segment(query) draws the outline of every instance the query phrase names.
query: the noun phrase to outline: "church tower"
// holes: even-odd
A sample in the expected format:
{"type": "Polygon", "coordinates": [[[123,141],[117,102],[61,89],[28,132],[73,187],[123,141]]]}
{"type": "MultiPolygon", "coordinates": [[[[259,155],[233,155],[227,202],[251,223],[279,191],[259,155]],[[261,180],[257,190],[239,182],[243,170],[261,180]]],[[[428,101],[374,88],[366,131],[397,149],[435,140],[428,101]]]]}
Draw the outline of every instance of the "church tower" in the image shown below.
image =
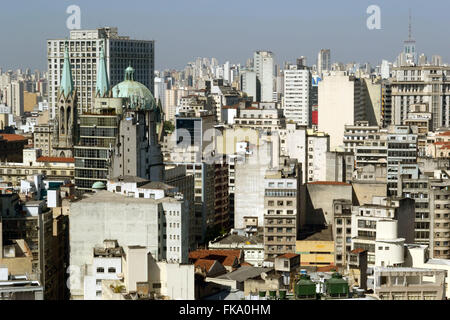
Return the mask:
{"type": "Polygon", "coordinates": [[[56,103],[53,137],[53,156],[66,158],[67,157],[73,157],[73,148],[77,135],[76,127],[77,111],[77,93],[73,82],[68,47],[66,46],[64,57],[64,62],[60,86],[56,103]]]}

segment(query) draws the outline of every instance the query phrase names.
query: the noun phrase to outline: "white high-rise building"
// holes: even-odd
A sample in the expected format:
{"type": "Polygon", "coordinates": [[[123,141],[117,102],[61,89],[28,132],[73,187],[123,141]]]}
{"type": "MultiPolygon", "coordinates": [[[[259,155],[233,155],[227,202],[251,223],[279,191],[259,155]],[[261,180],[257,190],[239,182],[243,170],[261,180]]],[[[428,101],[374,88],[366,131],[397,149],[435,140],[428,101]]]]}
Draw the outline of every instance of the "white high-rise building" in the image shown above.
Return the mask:
{"type": "Polygon", "coordinates": [[[253,101],[256,102],[257,96],[257,79],[256,72],[248,70],[245,70],[241,71],[241,91],[246,93],[248,97],[253,97],[253,101]]]}
{"type": "Polygon", "coordinates": [[[106,27],[92,30],[70,30],[70,39],[53,39],[47,40],[49,98],[51,118],[55,115],[55,106],[63,67],[65,46],[68,46],[71,60],[73,81],[78,95],[78,113],[81,114],[90,110],[92,103],[96,86],[97,65],[100,58],[100,49],[104,47],[107,71],[111,88],[124,80],[124,71],[130,64],[135,70],[135,80],[143,84],[153,92],[154,88],[154,41],[140,40],[133,40],[126,36],[119,36],[117,27],[106,27]]]}
{"type": "Polygon", "coordinates": [[[310,71],[306,68],[301,68],[296,65],[290,65],[288,70],[284,70],[284,102],[283,107],[286,120],[291,120],[298,124],[308,126],[310,121],[310,87],[312,82],[310,71]]]}
{"type": "Polygon", "coordinates": [[[223,78],[226,83],[229,83],[230,81],[230,64],[228,60],[224,65],[223,68],[223,78]]]}
{"type": "Polygon", "coordinates": [[[318,116],[318,130],[330,134],[330,151],[334,151],[339,147],[343,147],[343,142],[345,125],[354,125],[357,121],[366,120],[365,103],[365,91],[361,80],[352,76],[347,75],[345,72],[334,72],[332,75],[324,77],[319,83],[318,94],[318,103],[319,107],[318,116]]]}
{"type": "Polygon", "coordinates": [[[165,105],[165,92],[167,88],[167,84],[164,79],[165,78],[155,77],[154,82],[154,96],[155,100],[160,100],[163,109],[164,111],[165,105]]]}
{"type": "Polygon", "coordinates": [[[262,102],[273,102],[274,82],[274,56],[272,52],[268,51],[256,51],[254,54],[254,70],[259,81],[260,93],[258,100],[262,102]]]}
{"type": "Polygon", "coordinates": [[[318,54],[317,67],[318,75],[321,76],[324,72],[331,71],[331,56],[330,49],[321,49],[319,53],[318,54]]]}
{"type": "Polygon", "coordinates": [[[386,60],[382,60],[381,67],[381,75],[382,79],[388,79],[390,76],[390,66],[388,61],[386,60]]]}
{"type": "Polygon", "coordinates": [[[24,82],[22,81],[11,81],[11,82],[6,88],[6,94],[7,98],[6,101],[7,106],[11,107],[12,112],[14,115],[19,117],[23,115],[24,111],[24,82]]]}

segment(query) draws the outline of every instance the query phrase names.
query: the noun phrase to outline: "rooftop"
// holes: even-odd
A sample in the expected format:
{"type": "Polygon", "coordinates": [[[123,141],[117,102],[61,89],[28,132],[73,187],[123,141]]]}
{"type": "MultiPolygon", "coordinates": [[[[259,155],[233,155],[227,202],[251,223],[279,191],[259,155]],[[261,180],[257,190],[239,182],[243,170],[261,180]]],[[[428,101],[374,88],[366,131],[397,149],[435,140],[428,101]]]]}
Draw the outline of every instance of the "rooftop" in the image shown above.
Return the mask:
{"type": "Polygon", "coordinates": [[[205,271],[209,271],[212,266],[216,261],[217,260],[209,259],[199,259],[195,261],[194,266],[197,268],[199,268],[205,271]]]}
{"type": "Polygon", "coordinates": [[[15,134],[7,134],[3,133],[1,134],[0,135],[2,137],[9,142],[16,141],[28,141],[28,138],[25,137],[21,135],[15,134]]]}
{"type": "Polygon", "coordinates": [[[130,176],[124,175],[126,176],[120,176],[113,178],[110,179],[110,181],[115,182],[123,182],[127,183],[142,182],[150,182],[149,180],[145,179],[135,176],[130,176]]]}
{"type": "Polygon", "coordinates": [[[174,187],[165,183],[162,182],[152,181],[148,183],[141,186],[140,187],[140,188],[149,189],[161,189],[166,190],[173,189],[174,187]]]}
{"type": "Polygon", "coordinates": [[[250,278],[253,278],[259,276],[264,272],[268,272],[274,268],[252,267],[254,266],[241,266],[240,268],[230,273],[225,274],[218,277],[216,278],[221,279],[234,280],[240,282],[242,282],[250,278]]]}
{"type": "Polygon", "coordinates": [[[156,204],[164,201],[173,202],[179,202],[175,198],[169,197],[165,197],[157,200],[148,198],[139,198],[131,197],[117,193],[110,192],[105,190],[101,190],[96,193],[92,194],[83,194],[79,201],[83,201],[83,203],[106,203],[104,202],[113,203],[124,204],[140,202],[141,203],[152,203],[156,204]]]}
{"type": "Polygon", "coordinates": [[[340,185],[351,186],[351,184],[346,183],[342,182],[330,181],[318,181],[314,182],[308,182],[308,184],[317,185],[340,185]]]}
{"type": "Polygon", "coordinates": [[[388,272],[409,273],[407,272],[416,273],[424,273],[426,274],[431,273],[435,274],[437,273],[446,272],[446,270],[434,269],[422,268],[402,267],[375,267],[374,270],[376,272],[388,272]]]}
{"type": "Polygon", "coordinates": [[[244,243],[250,245],[257,244],[261,244],[263,243],[263,239],[262,237],[252,236],[250,237],[242,236],[235,234],[230,234],[225,237],[215,242],[211,242],[214,243],[225,244],[244,243]]]}
{"type": "Polygon", "coordinates": [[[236,259],[238,262],[241,255],[241,250],[212,250],[198,249],[200,250],[191,251],[189,254],[189,259],[196,260],[201,260],[205,259],[210,260],[217,260],[225,266],[232,266],[236,259]]]}
{"type": "Polygon", "coordinates": [[[52,157],[44,156],[42,156],[36,159],[37,162],[51,162],[68,163],[74,163],[76,159],[72,158],[52,157]]]}
{"type": "Polygon", "coordinates": [[[352,250],[351,249],[350,253],[354,254],[358,254],[366,251],[368,251],[361,248],[357,248],[352,250]]]}
{"type": "Polygon", "coordinates": [[[283,258],[291,259],[292,258],[299,256],[298,254],[292,253],[286,253],[281,255],[277,257],[276,258],[276,259],[283,258]]]}
{"type": "Polygon", "coordinates": [[[330,227],[325,227],[327,228],[322,228],[324,229],[314,231],[314,233],[308,235],[307,234],[305,238],[301,239],[298,240],[303,241],[333,241],[332,228],[330,227]]]}

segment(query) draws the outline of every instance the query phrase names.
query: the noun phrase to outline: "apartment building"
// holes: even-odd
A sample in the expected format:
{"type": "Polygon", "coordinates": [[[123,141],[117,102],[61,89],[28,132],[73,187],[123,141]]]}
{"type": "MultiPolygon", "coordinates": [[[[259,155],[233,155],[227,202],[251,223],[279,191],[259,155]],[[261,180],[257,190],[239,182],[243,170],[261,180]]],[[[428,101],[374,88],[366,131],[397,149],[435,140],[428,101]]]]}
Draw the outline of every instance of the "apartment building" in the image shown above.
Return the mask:
{"type": "Polygon", "coordinates": [[[357,147],[364,144],[365,140],[370,139],[377,139],[377,133],[379,133],[379,126],[369,126],[369,121],[358,121],[353,125],[345,125],[344,140],[343,139],[344,147],[346,152],[353,152],[355,155],[357,147]]]}
{"type": "Polygon", "coordinates": [[[416,268],[412,268],[396,267],[392,268],[382,267],[376,267],[374,271],[375,282],[374,293],[382,300],[444,300],[446,296],[445,293],[445,279],[448,272],[444,270],[439,270],[416,268]],[[425,279],[434,279],[431,281],[425,281],[425,279]]]}
{"type": "MultiPolygon", "coordinates": [[[[114,239],[127,246],[137,245],[147,247],[152,256],[159,261],[164,260],[170,263],[187,263],[189,242],[189,207],[182,195],[171,192],[171,188],[159,182],[150,182],[145,185],[140,185],[141,179],[132,179],[122,180],[120,178],[113,181],[106,186],[108,190],[98,190],[93,194],[86,194],[80,199],[70,203],[70,265],[75,266],[82,266],[86,264],[90,264],[93,258],[92,249],[96,246],[102,246],[104,239],[114,239]]],[[[84,273],[80,271],[79,284],[71,276],[71,296],[75,299],[84,299],[84,273]]]]}
{"type": "Polygon", "coordinates": [[[66,243],[65,239],[68,227],[68,221],[67,217],[61,215],[54,217],[52,209],[48,208],[45,201],[28,201],[21,205],[18,194],[10,193],[2,193],[0,196],[3,208],[2,215],[2,234],[4,243],[9,243],[18,239],[23,239],[30,251],[32,257],[31,264],[31,273],[36,274],[38,281],[43,285],[44,297],[45,300],[61,300],[67,298],[65,282],[65,267],[69,262],[64,260],[64,247],[66,243]]]}
{"type": "Polygon", "coordinates": [[[12,186],[16,186],[20,185],[20,181],[27,179],[28,176],[37,174],[41,174],[50,179],[68,179],[73,180],[75,167],[74,164],[74,158],[62,158],[41,156],[41,151],[38,149],[24,149],[23,154],[23,162],[10,162],[0,163],[0,177],[1,181],[9,184],[12,186]]]}
{"type": "Polygon", "coordinates": [[[330,151],[330,135],[323,132],[318,132],[308,128],[307,133],[307,146],[306,144],[307,152],[307,157],[306,162],[305,169],[303,169],[307,182],[322,181],[326,181],[326,170],[327,152],[330,151]]]}
{"type": "Polygon", "coordinates": [[[378,197],[374,197],[372,203],[352,207],[351,244],[351,249],[360,248],[368,251],[368,265],[372,267],[375,263],[375,253],[377,230],[377,223],[380,221],[398,221],[398,236],[404,239],[406,243],[413,243],[414,239],[414,200],[406,198],[397,200],[389,198],[378,197]]]}
{"type": "Polygon", "coordinates": [[[347,260],[347,256],[351,251],[351,240],[352,234],[351,230],[352,226],[352,201],[345,199],[334,199],[333,202],[334,218],[334,222],[332,225],[333,230],[334,242],[335,264],[338,266],[342,266],[346,265],[347,260]]]}
{"type": "Polygon", "coordinates": [[[39,149],[42,151],[42,156],[48,156],[46,157],[52,156],[53,150],[52,142],[53,134],[53,129],[54,131],[53,125],[49,124],[39,124],[34,127],[34,132],[33,136],[34,144],[33,143],[34,148],[39,149]]]}
{"type": "Polygon", "coordinates": [[[284,90],[283,94],[284,98],[283,110],[287,121],[292,121],[300,125],[309,126],[311,121],[311,112],[310,89],[312,82],[311,73],[308,68],[295,65],[290,65],[289,68],[283,71],[284,79],[284,90]]]}
{"type": "Polygon", "coordinates": [[[400,125],[405,124],[409,107],[409,105],[416,104],[429,104],[432,115],[432,123],[431,130],[435,130],[441,127],[449,127],[450,123],[450,117],[448,107],[450,104],[450,82],[447,78],[450,71],[450,67],[424,65],[426,66],[404,66],[393,68],[393,78],[391,82],[392,96],[393,124],[400,125]]]}
{"type": "Polygon", "coordinates": [[[266,102],[273,102],[274,82],[274,54],[269,51],[254,51],[254,70],[256,74],[258,82],[257,83],[257,101],[266,102]]]}
{"type": "Polygon", "coordinates": [[[406,165],[415,164],[417,161],[417,134],[413,133],[410,127],[406,126],[390,126],[387,136],[387,176],[388,190],[392,196],[397,196],[397,182],[400,169],[400,165],[406,165]]]}
{"type": "Polygon", "coordinates": [[[353,125],[358,121],[366,120],[365,99],[365,91],[362,80],[348,75],[344,72],[334,72],[332,75],[326,76],[319,82],[318,95],[318,104],[320,109],[318,113],[318,130],[330,134],[330,150],[333,151],[339,147],[343,147],[344,129],[345,125],[353,125]]]}
{"type": "Polygon", "coordinates": [[[282,109],[277,108],[276,103],[253,103],[251,107],[248,107],[244,109],[240,109],[237,116],[234,118],[235,126],[240,127],[254,128],[266,131],[277,131],[285,126],[285,120],[282,109]]]}
{"type": "Polygon", "coordinates": [[[267,172],[264,181],[265,190],[264,193],[264,237],[265,259],[272,259],[281,254],[295,252],[295,245],[299,229],[304,223],[304,217],[301,216],[300,207],[300,201],[301,169],[299,165],[293,162],[281,170],[276,172],[267,172]]]}

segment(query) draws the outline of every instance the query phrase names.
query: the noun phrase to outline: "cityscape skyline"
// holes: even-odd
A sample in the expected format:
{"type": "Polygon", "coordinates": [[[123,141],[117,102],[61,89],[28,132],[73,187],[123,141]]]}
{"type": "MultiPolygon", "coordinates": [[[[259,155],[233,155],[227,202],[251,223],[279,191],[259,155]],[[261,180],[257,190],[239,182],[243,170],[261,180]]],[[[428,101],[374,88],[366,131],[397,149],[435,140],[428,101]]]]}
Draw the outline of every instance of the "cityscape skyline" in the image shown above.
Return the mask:
{"type": "MultiPolygon", "coordinates": [[[[254,7],[254,1],[239,4],[239,10],[235,10],[237,2],[231,1],[230,6],[217,9],[217,5],[200,0],[187,4],[177,0],[170,7],[161,2],[148,4],[136,1],[139,13],[114,0],[109,8],[99,4],[85,1],[52,3],[46,0],[38,4],[28,3],[24,8],[21,1],[4,5],[3,11],[7,13],[0,26],[0,36],[5,40],[0,59],[0,66],[5,70],[23,68],[46,70],[45,43],[50,38],[68,38],[70,30],[66,26],[66,21],[70,15],[66,13],[67,7],[73,4],[81,8],[81,29],[94,29],[105,26],[119,27],[119,32],[137,39],[155,40],[155,70],[179,69],[199,57],[216,57],[220,63],[228,62],[245,64],[246,59],[250,58],[255,50],[269,50],[274,52],[276,63],[281,64],[285,61],[293,61],[300,56],[306,56],[308,65],[316,64],[317,52],[324,48],[330,48],[332,62],[368,62],[373,66],[380,65],[382,60],[394,61],[402,48],[402,42],[408,38],[408,24],[409,8],[412,13],[412,34],[417,43],[418,55],[423,53],[429,57],[438,54],[442,56],[444,62],[449,61],[449,45],[444,42],[433,42],[433,38],[426,35],[436,30],[442,30],[445,19],[439,19],[445,10],[434,11],[434,6],[425,7],[417,1],[399,1],[394,5],[386,1],[377,1],[381,12],[381,29],[369,30],[365,23],[370,15],[365,12],[371,1],[362,1],[346,3],[328,3],[324,9],[318,4],[301,4],[291,1],[284,2],[286,8],[292,8],[289,12],[270,17],[270,12],[277,12],[277,5],[266,3],[264,8],[254,7]],[[12,17],[17,17],[17,10],[28,23],[14,28],[14,37],[6,26],[13,24],[12,17]],[[435,18],[431,22],[428,17],[432,9],[435,18]],[[196,38],[184,36],[189,33],[196,34],[196,38]],[[28,28],[34,22],[39,28],[28,28]],[[23,65],[20,61],[29,61],[29,65],[23,65]],[[106,13],[98,17],[99,10],[106,13]],[[302,5],[309,10],[302,11],[302,5]],[[266,24],[268,17],[272,23],[266,24]],[[192,6],[196,12],[191,14],[192,6]],[[136,16],[132,20],[127,16],[136,16]],[[165,22],[172,20],[170,25],[165,22]]],[[[433,1],[444,8],[450,5],[442,1],[433,1]]]]}
{"type": "Polygon", "coordinates": [[[65,0],[50,4],[50,0],[28,3],[18,0],[3,5],[0,35],[3,41],[0,53],[0,300],[139,300],[174,301],[164,315],[219,316],[220,308],[201,306],[202,301],[223,301],[223,315],[286,315],[286,310],[270,310],[273,301],[366,300],[447,300],[450,296],[450,60],[448,42],[439,40],[450,6],[399,0],[322,2],[232,0],[221,3],[204,0],[162,2],[65,0]]]}

